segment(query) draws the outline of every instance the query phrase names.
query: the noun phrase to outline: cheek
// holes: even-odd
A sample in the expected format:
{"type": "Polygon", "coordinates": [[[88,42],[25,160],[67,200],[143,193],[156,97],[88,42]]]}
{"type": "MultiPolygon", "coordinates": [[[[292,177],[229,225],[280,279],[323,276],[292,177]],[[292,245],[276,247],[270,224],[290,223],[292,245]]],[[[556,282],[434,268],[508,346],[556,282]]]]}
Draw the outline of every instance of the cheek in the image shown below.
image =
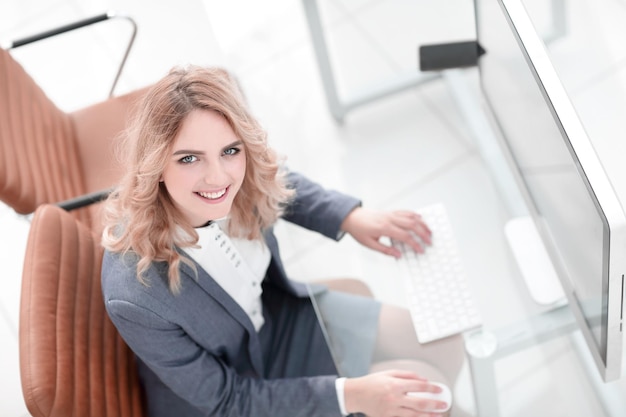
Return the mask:
{"type": "Polygon", "coordinates": [[[167,169],[162,175],[163,182],[168,190],[169,194],[175,194],[179,191],[182,192],[184,188],[186,188],[190,182],[190,178],[189,172],[185,172],[185,170],[175,169],[167,169]]]}
{"type": "Polygon", "coordinates": [[[247,164],[246,165],[246,160],[245,158],[241,158],[239,159],[233,162],[233,163],[230,168],[231,168],[231,175],[239,180],[239,182],[242,182],[244,177],[245,177],[247,164]]]}

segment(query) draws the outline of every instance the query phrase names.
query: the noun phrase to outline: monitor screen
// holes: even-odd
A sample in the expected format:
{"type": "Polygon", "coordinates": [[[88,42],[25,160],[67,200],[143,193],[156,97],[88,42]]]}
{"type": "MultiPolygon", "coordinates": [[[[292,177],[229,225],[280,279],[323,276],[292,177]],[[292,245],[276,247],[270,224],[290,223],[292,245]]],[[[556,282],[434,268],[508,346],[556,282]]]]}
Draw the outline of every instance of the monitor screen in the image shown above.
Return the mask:
{"type": "Polygon", "coordinates": [[[543,240],[564,290],[569,304],[605,382],[616,379],[621,375],[623,295],[624,251],[625,218],[620,204],[585,131],[549,59],[543,42],[535,30],[520,0],[475,0],[478,42],[487,51],[479,60],[481,87],[512,168],[528,204],[528,209],[543,240]]]}

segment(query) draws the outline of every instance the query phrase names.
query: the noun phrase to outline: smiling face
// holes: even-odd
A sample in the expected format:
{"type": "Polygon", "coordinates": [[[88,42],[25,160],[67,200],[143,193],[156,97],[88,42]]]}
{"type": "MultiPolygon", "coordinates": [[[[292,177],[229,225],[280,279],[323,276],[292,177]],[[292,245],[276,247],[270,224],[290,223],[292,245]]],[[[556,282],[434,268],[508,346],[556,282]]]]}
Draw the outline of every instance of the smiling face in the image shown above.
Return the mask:
{"type": "Polygon", "coordinates": [[[185,118],[175,139],[166,165],[162,175],[162,180],[173,202],[193,227],[199,227],[211,220],[222,218],[229,214],[235,197],[242,185],[246,170],[246,156],[243,143],[236,135],[225,118],[217,112],[206,110],[194,110],[185,118]]]}

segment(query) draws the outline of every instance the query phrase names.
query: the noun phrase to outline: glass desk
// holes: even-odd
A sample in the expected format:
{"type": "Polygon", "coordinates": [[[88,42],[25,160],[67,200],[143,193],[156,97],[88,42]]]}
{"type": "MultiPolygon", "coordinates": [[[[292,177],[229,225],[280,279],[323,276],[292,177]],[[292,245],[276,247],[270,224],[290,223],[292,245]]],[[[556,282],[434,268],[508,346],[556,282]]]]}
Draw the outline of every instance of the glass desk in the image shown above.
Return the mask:
{"type": "MultiPolygon", "coordinates": [[[[517,198],[506,175],[506,167],[493,151],[486,125],[481,120],[480,99],[473,71],[453,70],[443,74],[457,103],[467,118],[468,125],[480,147],[491,180],[498,176],[495,186],[501,199],[486,199],[482,208],[473,214],[481,225],[480,239],[490,242],[488,247],[479,242],[470,225],[459,222],[455,225],[464,254],[464,260],[484,317],[483,330],[465,333],[466,366],[454,388],[457,405],[471,415],[492,417],[499,416],[598,415],[617,416],[626,414],[626,378],[606,384],[601,381],[567,305],[560,303],[545,306],[534,301],[525,286],[518,266],[512,256],[504,232],[505,224],[516,215],[508,202],[517,198]]],[[[539,33],[543,35],[554,66],[576,109],[621,200],[626,202],[626,177],[620,155],[626,154],[626,141],[619,138],[626,129],[626,52],[622,40],[626,38],[626,4],[620,1],[602,0],[598,1],[580,0],[547,2],[539,0],[523,0],[539,33]]],[[[395,263],[367,253],[363,260],[364,279],[381,301],[401,306],[406,305],[403,285],[390,279],[380,279],[394,273],[395,263]]],[[[477,179],[476,190],[486,186],[477,179]]],[[[459,212],[473,208],[453,208],[459,212]]]]}

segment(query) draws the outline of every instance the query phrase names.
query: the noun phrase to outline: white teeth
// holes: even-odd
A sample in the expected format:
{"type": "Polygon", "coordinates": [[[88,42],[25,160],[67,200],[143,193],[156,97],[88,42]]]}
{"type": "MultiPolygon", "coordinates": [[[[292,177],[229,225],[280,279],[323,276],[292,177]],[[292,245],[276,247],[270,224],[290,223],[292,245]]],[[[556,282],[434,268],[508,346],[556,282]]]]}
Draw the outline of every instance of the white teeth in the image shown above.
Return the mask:
{"type": "Polygon", "coordinates": [[[223,189],[223,190],[216,192],[198,192],[198,194],[205,198],[210,199],[217,199],[224,195],[226,191],[226,189],[223,189]]]}

